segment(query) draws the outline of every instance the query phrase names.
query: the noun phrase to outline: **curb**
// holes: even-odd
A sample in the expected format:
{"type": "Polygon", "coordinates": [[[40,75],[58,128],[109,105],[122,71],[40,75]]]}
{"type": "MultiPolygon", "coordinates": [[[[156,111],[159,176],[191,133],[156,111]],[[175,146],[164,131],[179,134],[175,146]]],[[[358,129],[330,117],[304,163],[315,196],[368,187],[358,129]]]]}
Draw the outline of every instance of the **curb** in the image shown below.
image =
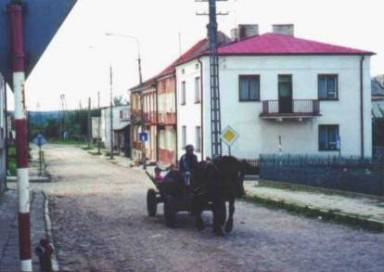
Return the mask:
{"type": "Polygon", "coordinates": [[[287,211],[302,215],[313,218],[322,216],[321,217],[326,220],[333,221],[344,224],[352,226],[358,226],[364,229],[372,231],[380,232],[384,232],[384,223],[368,219],[354,214],[350,214],[342,212],[338,210],[332,210],[317,208],[305,205],[301,205],[296,203],[288,202],[281,200],[276,200],[274,199],[261,197],[257,195],[250,195],[246,193],[244,200],[255,203],[256,202],[269,207],[280,208],[287,210],[287,211]]]}
{"type": "Polygon", "coordinates": [[[42,192],[42,193],[44,197],[44,217],[46,228],[47,237],[48,239],[51,243],[53,249],[52,262],[52,271],[57,272],[61,271],[60,270],[59,264],[57,260],[56,252],[53,239],[52,230],[52,224],[50,219],[49,210],[49,199],[48,195],[44,192],[42,192]]]}

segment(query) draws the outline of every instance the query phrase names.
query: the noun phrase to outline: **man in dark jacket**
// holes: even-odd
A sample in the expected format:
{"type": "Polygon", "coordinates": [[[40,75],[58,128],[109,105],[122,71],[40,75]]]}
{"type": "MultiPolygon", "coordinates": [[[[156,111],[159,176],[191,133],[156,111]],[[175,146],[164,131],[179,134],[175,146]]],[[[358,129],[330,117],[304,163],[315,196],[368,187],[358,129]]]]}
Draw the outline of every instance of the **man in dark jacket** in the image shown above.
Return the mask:
{"type": "Polygon", "coordinates": [[[186,186],[190,185],[191,174],[195,172],[198,166],[198,161],[197,157],[194,153],[194,149],[193,145],[187,145],[185,148],[186,151],[184,155],[180,158],[179,167],[180,172],[183,174],[184,178],[184,182],[186,186]]]}

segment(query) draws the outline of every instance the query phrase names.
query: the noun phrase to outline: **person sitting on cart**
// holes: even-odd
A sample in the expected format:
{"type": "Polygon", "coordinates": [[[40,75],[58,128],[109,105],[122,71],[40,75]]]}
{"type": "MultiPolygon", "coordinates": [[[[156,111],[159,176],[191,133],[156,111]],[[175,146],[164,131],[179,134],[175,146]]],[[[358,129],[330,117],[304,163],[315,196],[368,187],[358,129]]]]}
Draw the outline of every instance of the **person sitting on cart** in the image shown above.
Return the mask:
{"type": "Polygon", "coordinates": [[[184,182],[185,186],[189,187],[191,182],[191,177],[194,173],[196,170],[198,166],[198,161],[197,157],[194,153],[194,146],[192,145],[187,145],[185,148],[185,152],[180,159],[179,166],[179,170],[181,174],[182,174],[184,178],[184,182]]]}
{"type": "Polygon", "coordinates": [[[154,181],[155,179],[156,183],[162,183],[164,178],[161,174],[161,170],[160,167],[156,167],[154,170],[155,175],[154,177],[154,181]]]}

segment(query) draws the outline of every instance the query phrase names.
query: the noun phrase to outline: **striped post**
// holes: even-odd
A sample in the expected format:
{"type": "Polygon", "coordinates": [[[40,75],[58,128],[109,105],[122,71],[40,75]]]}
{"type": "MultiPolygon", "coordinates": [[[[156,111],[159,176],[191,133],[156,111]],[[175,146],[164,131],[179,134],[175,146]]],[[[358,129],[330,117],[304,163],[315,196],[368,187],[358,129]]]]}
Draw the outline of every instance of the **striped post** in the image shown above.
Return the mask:
{"type": "Polygon", "coordinates": [[[28,163],[28,150],[27,127],[24,90],[25,78],[24,46],[23,33],[23,7],[20,1],[12,1],[8,7],[8,11],[10,26],[10,37],[12,60],[13,82],[13,86],[15,105],[16,142],[18,188],[19,210],[18,220],[19,238],[20,270],[23,272],[28,272],[32,271],[31,248],[30,217],[30,203],[29,186],[28,163]]]}

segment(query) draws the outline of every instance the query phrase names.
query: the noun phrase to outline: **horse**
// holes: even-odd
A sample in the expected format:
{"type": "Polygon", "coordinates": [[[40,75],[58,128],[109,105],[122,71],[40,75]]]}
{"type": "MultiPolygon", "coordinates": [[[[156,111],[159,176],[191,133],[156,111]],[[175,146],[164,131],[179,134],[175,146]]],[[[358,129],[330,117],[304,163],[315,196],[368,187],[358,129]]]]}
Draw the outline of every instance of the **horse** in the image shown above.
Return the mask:
{"type": "Polygon", "coordinates": [[[233,218],[235,210],[235,199],[243,196],[244,192],[243,182],[244,178],[245,163],[231,156],[222,156],[210,161],[203,161],[199,163],[198,168],[193,177],[191,187],[192,185],[193,195],[192,213],[196,218],[196,226],[198,230],[204,229],[204,223],[202,217],[203,210],[210,206],[213,213],[213,229],[216,234],[220,236],[224,235],[223,226],[226,233],[232,232],[233,226],[233,218]],[[228,202],[228,209],[229,215],[227,220],[226,216],[226,202],[228,202]]]}

